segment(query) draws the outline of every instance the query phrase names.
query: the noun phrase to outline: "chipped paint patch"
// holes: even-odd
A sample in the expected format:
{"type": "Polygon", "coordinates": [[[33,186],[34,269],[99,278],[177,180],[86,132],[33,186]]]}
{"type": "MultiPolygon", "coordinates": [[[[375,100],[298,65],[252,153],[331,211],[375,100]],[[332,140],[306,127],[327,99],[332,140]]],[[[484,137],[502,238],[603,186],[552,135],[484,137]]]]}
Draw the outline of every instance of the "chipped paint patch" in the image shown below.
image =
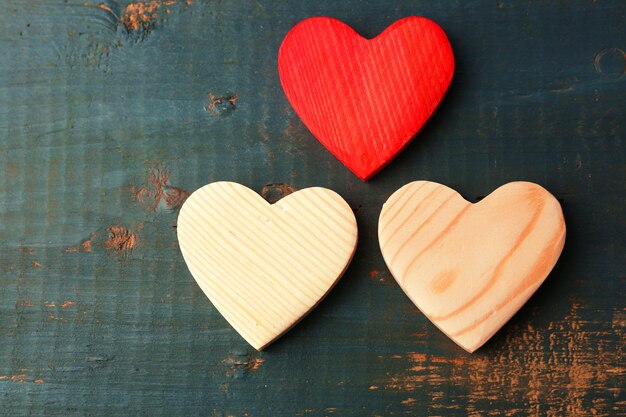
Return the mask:
{"type": "Polygon", "coordinates": [[[135,199],[149,211],[156,211],[161,208],[170,209],[176,209],[181,207],[190,194],[187,190],[170,184],[169,181],[170,174],[168,170],[162,167],[149,168],[145,183],[140,187],[133,186],[131,191],[135,199]]]}
{"type": "Polygon", "coordinates": [[[112,7],[108,4],[104,2],[95,3],[87,2],[83,3],[83,6],[96,8],[104,11],[110,14],[114,19],[115,24],[121,23],[125,28],[127,33],[137,33],[142,35],[146,35],[156,27],[157,23],[163,16],[171,13],[172,7],[178,3],[184,4],[188,7],[192,4],[192,0],[177,1],[179,0],[140,0],[129,2],[123,9],[118,4],[112,7]],[[119,10],[119,15],[115,12],[114,8],[119,10]]]}
{"type": "Polygon", "coordinates": [[[391,276],[384,271],[373,269],[369,271],[369,277],[374,281],[387,285],[393,284],[393,280],[389,278],[391,276]]]}
{"type": "MultiPolygon", "coordinates": [[[[537,328],[532,325],[518,326],[499,342],[498,348],[490,352],[469,355],[462,353],[456,356],[411,352],[401,355],[406,364],[403,372],[393,374],[380,385],[389,390],[411,393],[424,393],[429,399],[429,406],[435,408],[447,408],[452,400],[466,404],[464,408],[468,415],[481,415],[488,408],[512,409],[521,402],[525,403],[524,415],[574,415],[578,416],[599,415],[611,415],[615,403],[606,396],[617,397],[622,389],[617,382],[626,377],[626,369],[623,365],[623,350],[626,345],[626,333],[623,321],[626,310],[616,310],[610,322],[589,320],[593,315],[587,313],[580,304],[574,303],[569,313],[561,320],[551,323],[547,328],[537,328]]],[[[412,406],[414,402],[402,403],[407,406],[412,406]]]]}
{"type": "Polygon", "coordinates": [[[25,368],[20,368],[18,373],[6,375],[0,375],[0,383],[5,382],[12,382],[20,384],[26,383],[41,384],[45,383],[46,381],[39,377],[35,378],[31,377],[27,374],[22,371],[29,371],[25,368]]]}
{"type": "Polygon", "coordinates": [[[34,304],[28,299],[23,299],[16,303],[16,306],[19,307],[34,307],[34,304]]]}
{"type": "Polygon", "coordinates": [[[266,360],[262,358],[255,357],[251,354],[243,355],[236,354],[232,354],[220,362],[227,366],[227,375],[232,376],[241,376],[244,374],[251,372],[258,371],[266,360]]]}
{"type": "Polygon", "coordinates": [[[31,382],[27,380],[28,376],[27,374],[13,374],[11,375],[0,375],[0,381],[7,381],[16,383],[20,383],[31,382]]]}
{"type": "Polygon", "coordinates": [[[142,30],[148,32],[154,28],[155,22],[159,15],[160,9],[164,6],[170,6],[176,3],[176,0],[150,0],[148,1],[138,1],[129,3],[124,10],[120,18],[126,29],[129,32],[142,30]]]}
{"type": "Polygon", "coordinates": [[[89,253],[94,252],[96,248],[104,248],[105,250],[114,252],[121,255],[129,252],[137,246],[138,240],[137,233],[126,227],[121,225],[113,225],[90,233],[89,238],[84,240],[79,244],[66,248],[65,252],[75,253],[80,252],[89,253]]]}
{"type": "Polygon", "coordinates": [[[23,246],[19,248],[19,251],[21,255],[28,254],[34,254],[35,252],[33,248],[29,247],[28,247],[23,246]]]}
{"type": "Polygon", "coordinates": [[[82,242],[81,245],[82,246],[84,251],[87,252],[92,252],[91,244],[91,240],[86,240],[82,242]]]}
{"type": "Polygon", "coordinates": [[[56,316],[51,314],[47,316],[49,317],[48,318],[52,320],[59,321],[63,323],[67,323],[69,321],[65,319],[66,318],[56,316]]]}
{"type": "Polygon", "coordinates": [[[129,251],[135,247],[137,243],[137,236],[127,228],[123,226],[112,226],[107,229],[110,232],[109,239],[104,242],[104,248],[108,250],[112,250],[120,254],[124,253],[129,251]]]}
{"type": "Polygon", "coordinates": [[[218,116],[232,113],[232,112],[238,108],[237,103],[238,95],[234,94],[235,95],[216,96],[210,92],[207,93],[209,101],[206,106],[206,110],[213,116],[218,116]]]}

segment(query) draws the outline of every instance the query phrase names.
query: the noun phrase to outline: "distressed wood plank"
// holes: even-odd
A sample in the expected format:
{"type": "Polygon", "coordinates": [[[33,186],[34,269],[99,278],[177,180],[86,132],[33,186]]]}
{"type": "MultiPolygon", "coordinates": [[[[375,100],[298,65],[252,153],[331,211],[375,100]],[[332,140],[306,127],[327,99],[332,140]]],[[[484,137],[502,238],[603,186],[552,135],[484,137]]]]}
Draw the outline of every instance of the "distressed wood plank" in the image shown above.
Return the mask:
{"type": "Polygon", "coordinates": [[[395,2],[261,2],[179,1],[148,16],[149,25],[127,29],[124,21],[130,1],[83,1],[6,0],[0,3],[0,316],[0,414],[14,415],[343,415],[483,415],[505,410],[511,415],[618,415],[624,408],[625,284],[623,267],[625,190],[624,153],[626,78],[624,70],[626,7],[622,2],[395,2]],[[377,219],[383,203],[401,184],[420,179],[446,184],[474,202],[505,182],[524,180],[541,184],[560,200],[568,225],[568,240],[558,265],[528,304],[486,345],[470,357],[421,316],[388,274],[376,242],[377,219]],[[187,271],[177,246],[175,224],[179,206],[190,191],[214,180],[237,181],[259,192],[268,184],[268,199],[290,190],[322,185],[340,193],[356,212],[360,240],[353,263],[328,297],[300,324],[264,352],[257,353],[244,342],[210,304],[187,271]],[[445,101],[415,141],[391,164],[365,185],[319,145],[294,114],[281,91],[275,63],[282,38],[296,22],[313,15],[332,15],[371,38],[400,17],[423,14],[437,22],[448,33],[458,66],[445,101]]]}

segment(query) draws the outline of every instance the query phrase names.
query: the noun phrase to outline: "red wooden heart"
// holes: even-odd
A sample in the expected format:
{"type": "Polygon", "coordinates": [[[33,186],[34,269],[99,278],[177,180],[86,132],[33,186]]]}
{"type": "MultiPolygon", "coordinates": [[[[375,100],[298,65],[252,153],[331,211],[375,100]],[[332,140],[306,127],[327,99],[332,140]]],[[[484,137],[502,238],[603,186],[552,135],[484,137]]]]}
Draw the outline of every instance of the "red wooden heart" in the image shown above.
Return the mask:
{"type": "Polygon", "coordinates": [[[279,50],[278,67],[281,82],[287,98],[303,122],[320,142],[362,180],[367,180],[399,153],[422,127],[441,101],[450,83],[454,70],[454,59],[451,47],[444,31],[434,21],[421,17],[407,17],[396,22],[374,39],[367,40],[341,21],[326,17],[313,17],[298,23],[286,36],[279,50]]]}

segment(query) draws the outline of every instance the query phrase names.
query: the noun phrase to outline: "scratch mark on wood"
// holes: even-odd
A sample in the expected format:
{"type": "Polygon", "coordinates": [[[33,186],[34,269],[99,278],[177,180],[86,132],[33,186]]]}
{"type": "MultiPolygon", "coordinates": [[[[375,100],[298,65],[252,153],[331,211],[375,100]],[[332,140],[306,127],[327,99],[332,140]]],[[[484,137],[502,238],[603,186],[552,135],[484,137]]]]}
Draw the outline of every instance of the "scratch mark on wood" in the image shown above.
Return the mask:
{"type": "Polygon", "coordinates": [[[599,74],[610,79],[620,79],[626,75],[626,54],[623,50],[614,47],[601,50],[594,57],[593,62],[595,71],[599,74]]]}
{"type": "Polygon", "coordinates": [[[94,7],[105,11],[109,13],[113,16],[114,16],[116,20],[120,19],[118,15],[113,11],[113,9],[106,4],[102,2],[98,3],[99,4],[94,4],[87,2],[86,2],[82,4],[86,7],[94,7]]]}
{"type": "Polygon", "coordinates": [[[103,355],[99,356],[93,356],[87,357],[86,361],[89,362],[101,363],[113,361],[115,358],[115,356],[106,356],[103,355]]]}

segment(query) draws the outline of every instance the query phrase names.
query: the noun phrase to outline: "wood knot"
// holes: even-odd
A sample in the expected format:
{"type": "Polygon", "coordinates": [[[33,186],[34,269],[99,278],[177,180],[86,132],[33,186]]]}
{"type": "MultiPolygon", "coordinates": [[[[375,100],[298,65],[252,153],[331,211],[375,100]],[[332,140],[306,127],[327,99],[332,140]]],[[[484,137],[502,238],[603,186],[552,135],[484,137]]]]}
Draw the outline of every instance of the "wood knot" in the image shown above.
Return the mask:
{"type": "Polygon", "coordinates": [[[270,183],[263,186],[261,192],[261,196],[267,201],[271,204],[275,203],[286,196],[296,191],[295,187],[288,184],[282,183],[270,183]]]}

